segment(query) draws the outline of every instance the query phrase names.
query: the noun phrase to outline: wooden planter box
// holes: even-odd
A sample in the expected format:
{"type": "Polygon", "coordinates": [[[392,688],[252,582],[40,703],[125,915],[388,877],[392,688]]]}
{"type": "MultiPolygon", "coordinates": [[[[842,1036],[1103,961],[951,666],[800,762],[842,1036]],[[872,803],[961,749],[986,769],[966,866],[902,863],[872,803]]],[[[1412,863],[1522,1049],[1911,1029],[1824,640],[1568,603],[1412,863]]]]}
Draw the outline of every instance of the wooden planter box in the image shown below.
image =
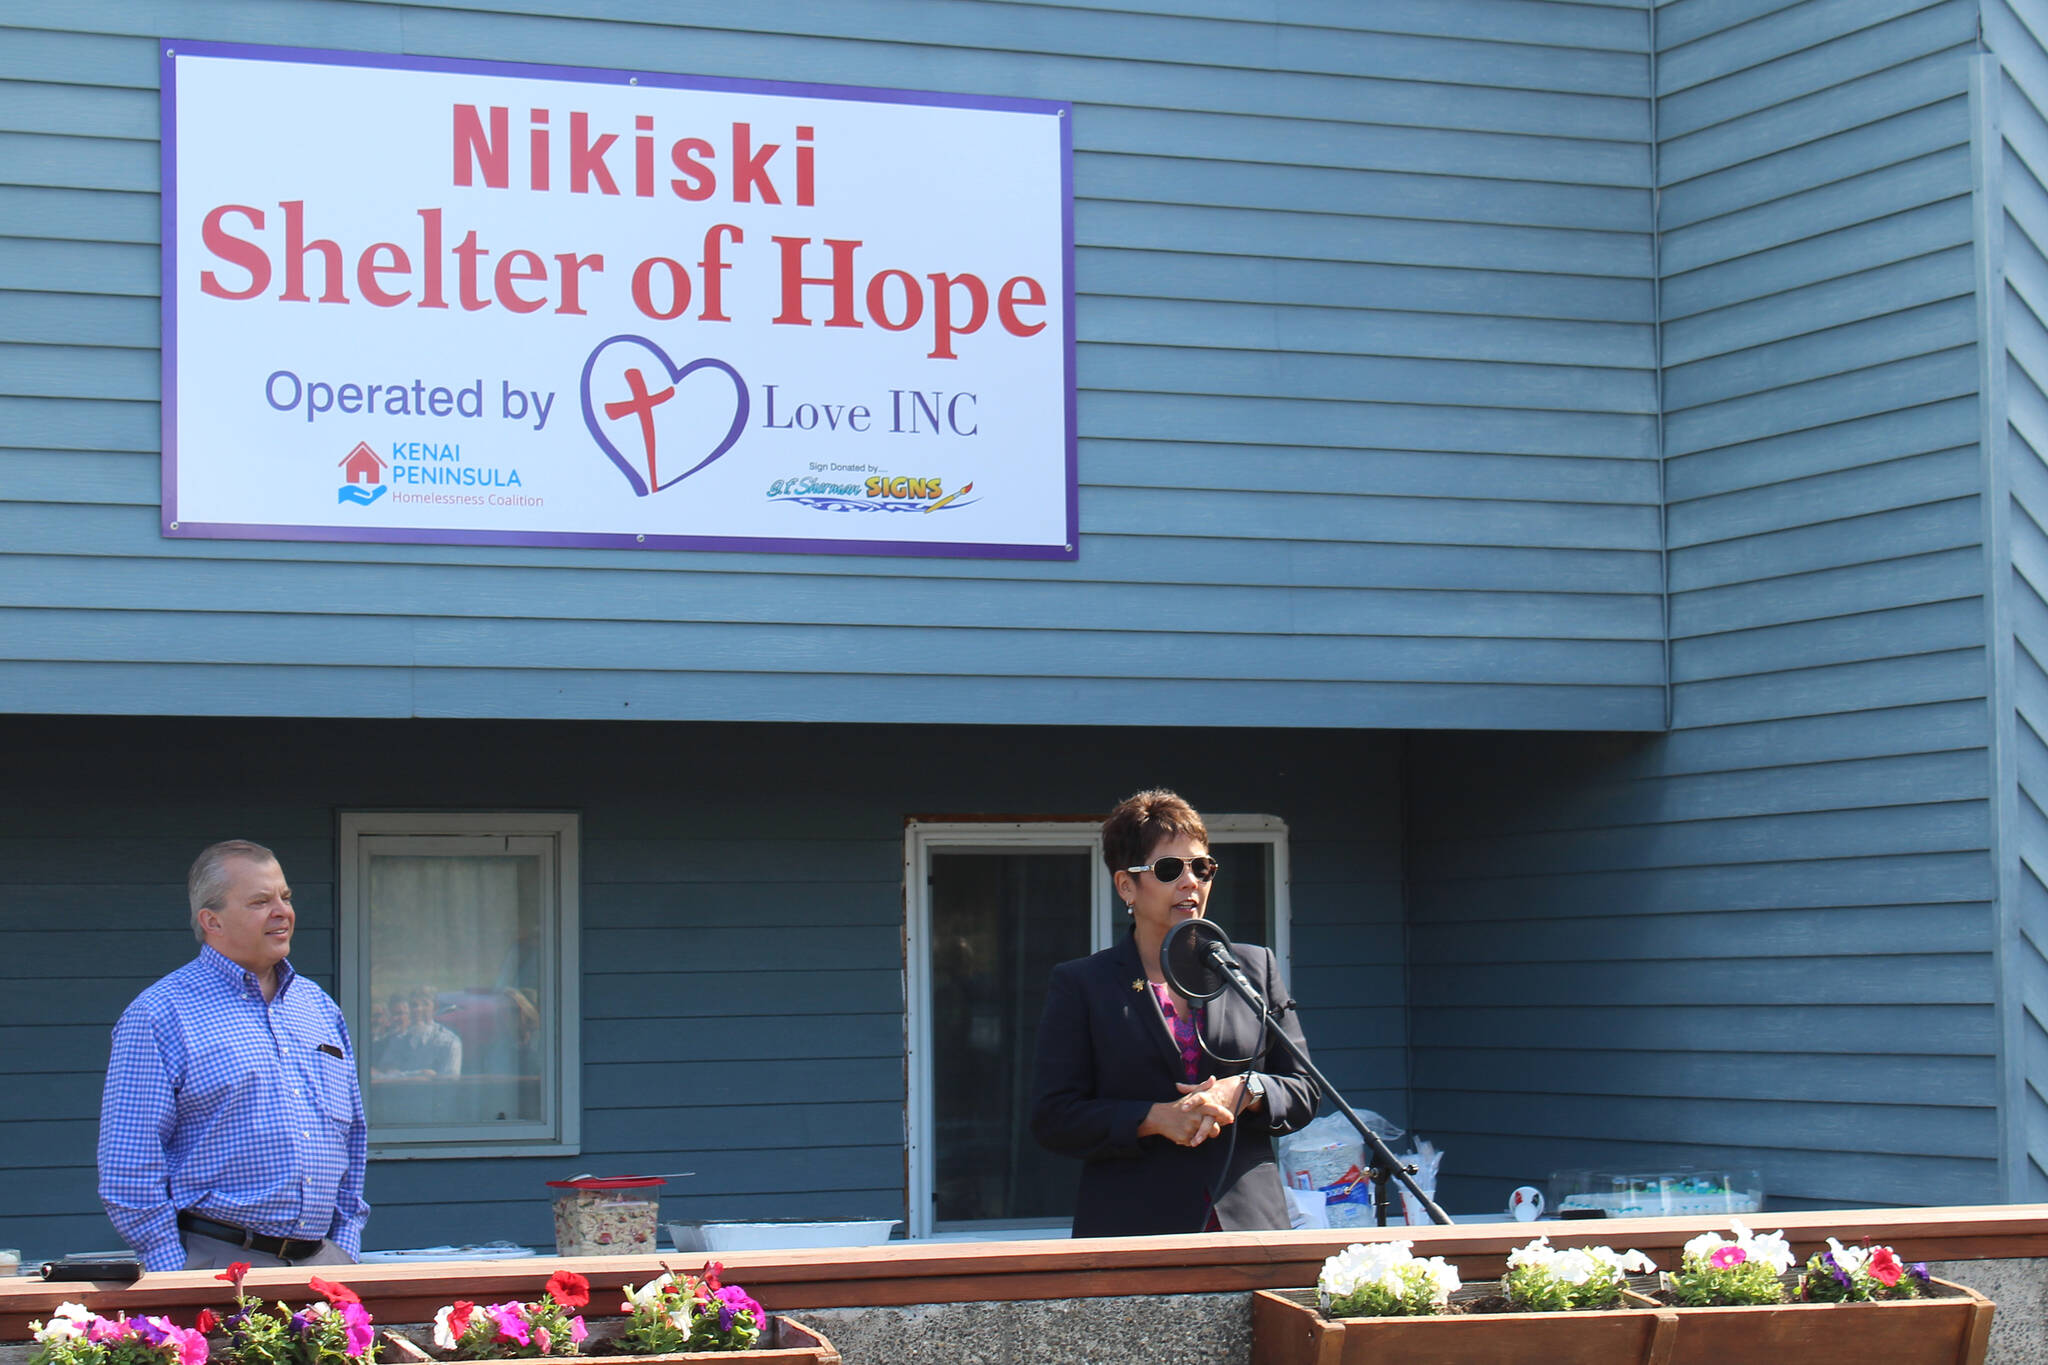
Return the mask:
{"type": "MultiPolygon", "coordinates": [[[[540,1358],[564,1363],[586,1362],[590,1365],[712,1365],[718,1362],[737,1362],[741,1365],[841,1365],[841,1355],[821,1333],[784,1315],[772,1314],[762,1340],[764,1344],[748,1351],[693,1352],[650,1355],[586,1355],[540,1358]]],[[[384,1347],[380,1354],[383,1365],[443,1365],[443,1358],[432,1353],[404,1331],[387,1330],[379,1335],[384,1347]]],[[[619,1325],[606,1322],[593,1328],[586,1347],[615,1335],[619,1325]]]]}
{"type": "Polygon", "coordinates": [[[1940,1364],[1980,1365],[1985,1359],[1995,1304],[1973,1290],[1938,1279],[1932,1282],[1940,1297],[1841,1304],[1817,1303],[1721,1307],[1675,1307],[1681,1325],[1669,1365],[1719,1365],[1738,1360],[1820,1361],[1874,1360],[1890,1365],[1940,1364]]]}
{"type": "MultiPolygon", "coordinates": [[[[1506,1361],[1540,1361],[1547,1365],[1625,1365],[1629,1362],[1663,1362],[1675,1336],[1681,1310],[1655,1306],[1567,1312],[1470,1313],[1427,1317],[1327,1319],[1318,1310],[1314,1290],[1256,1292],[1252,1307],[1252,1365],[1361,1365],[1397,1362],[1401,1365],[1494,1365],[1506,1361]]],[[[1631,1305],[1649,1304],[1649,1300],[1631,1298],[1631,1305]]]]}
{"type": "Polygon", "coordinates": [[[1434,1317],[1327,1319],[1318,1311],[1314,1290],[1260,1291],[1253,1298],[1252,1365],[1487,1365],[1510,1360],[1544,1361],[1546,1365],[1724,1365],[1729,1362],[1882,1361],[1887,1365],[1983,1365],[1995,1305],[1969,1288],[1935,1280],[1942,1297],[1853,1304],[1811,1304],[1729,1307],[1668,1307],[1631,1293],[1628,1308],[1592,1312],[1455,1314],[1434,1317]]]}

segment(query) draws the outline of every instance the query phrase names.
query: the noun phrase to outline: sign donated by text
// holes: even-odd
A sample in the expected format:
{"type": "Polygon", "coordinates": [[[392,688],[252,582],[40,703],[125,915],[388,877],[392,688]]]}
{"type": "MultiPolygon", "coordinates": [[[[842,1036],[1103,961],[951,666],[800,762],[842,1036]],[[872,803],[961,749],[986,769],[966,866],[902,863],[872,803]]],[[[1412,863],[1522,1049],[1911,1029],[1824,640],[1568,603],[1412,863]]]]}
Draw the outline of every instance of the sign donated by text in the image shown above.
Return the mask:
{"type": "Polygon", "coordinates": [[[177,536],[1073,558],[1076,546],[1071,179],[1069,107],[1048,102],[200,43],[164,44],[164,533],[177,536]]]}

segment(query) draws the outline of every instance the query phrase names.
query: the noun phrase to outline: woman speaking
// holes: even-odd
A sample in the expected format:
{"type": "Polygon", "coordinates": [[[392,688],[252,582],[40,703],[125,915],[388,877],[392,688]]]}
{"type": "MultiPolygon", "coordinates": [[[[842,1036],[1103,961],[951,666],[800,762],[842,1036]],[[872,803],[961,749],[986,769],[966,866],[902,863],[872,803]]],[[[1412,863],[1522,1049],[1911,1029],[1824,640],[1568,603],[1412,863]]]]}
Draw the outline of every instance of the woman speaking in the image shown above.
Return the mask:
{"type": "MultiPolygon", "coordinates": [[[[1113,947],[1054,968],[1038,1036],[1031,1131],[1043,1147],[1084,1161],[1073,1231],[1075,1237],[1187,1233],[1209,1230],[1287,1229],[1291,1220],[1269,1137],[1292,1131],[1314,1118],[1318,1091],[1252,1007],[1229,991],[1202,1006],[1180,998],[1167,983],[1161,964],[1162,943],[1175,924],[1203,915],[1219,864],[1211,857],[1201,816],[1171,791],[1140,791],[1116,806],[1102,825],[1103,855],[1130,920],[1130,933],[1113,947]]],[[[1292,1000],[1267,949],[1234,944],[1232,950],[1295,1044],[1306,1052],[1292,1000]]]]}

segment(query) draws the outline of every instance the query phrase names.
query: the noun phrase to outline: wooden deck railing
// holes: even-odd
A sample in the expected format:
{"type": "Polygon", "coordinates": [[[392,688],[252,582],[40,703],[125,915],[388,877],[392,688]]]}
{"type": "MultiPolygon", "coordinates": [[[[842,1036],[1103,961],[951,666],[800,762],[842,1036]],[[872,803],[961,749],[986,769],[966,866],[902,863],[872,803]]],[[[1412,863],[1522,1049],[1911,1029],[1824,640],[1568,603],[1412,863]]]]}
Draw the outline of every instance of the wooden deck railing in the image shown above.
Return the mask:
{"type": "MultiPolygon", "coordinates": [[[[1420,1255],[1444,1255],[1471,1280],[1502,1274],[1506,1253],[1542,1232],[1557,1246],[1600,1244],[1641,1249],[1669,1267],[1684,1241],[1704,1230],[1727,1230],[1727,1216],[1322,1231],[1223,1233],[1195,1236],[994,1243],[891,1243],[880,1247],[721,1254],[728,1279],[745,1287],[771,1310],[1255,1290],[1310,1285],[1327,1256],[1353,1242],[1409,1237],[1420,1255]]],[[[1891,1244],[1910,1261],[2048,1258],[2048,1205],[1767,1213],[1743,1218],[1759,1232],[1783,1229],[1802,1258],[1823,1247],[1826,1237],[1891,1244]]],[[[481,1301],[536,1297],[549,1273],[562,1265],[589,1276],[600,1313],[621,1285],[650,1279],[665,1260],[679,1270],[701,1268],[703,1256],[653,1257],[379,1264],[320,1269],[357,1290],[378,1322],[420,1322],[457,1297],[481,1301]]],[[[28,1322],[70,1299],[104,1313],[172,1312],[183,1319],[226,1302],[229,1291],[210,1271],[149,1274],[128,1286],[0,1280],[0,1341],[24,1340],[28,1322]]],[[[297,1305],[306,1299],[307,1269],[265,1269],[249,1275],[251,1292],[297,1305]]]]}

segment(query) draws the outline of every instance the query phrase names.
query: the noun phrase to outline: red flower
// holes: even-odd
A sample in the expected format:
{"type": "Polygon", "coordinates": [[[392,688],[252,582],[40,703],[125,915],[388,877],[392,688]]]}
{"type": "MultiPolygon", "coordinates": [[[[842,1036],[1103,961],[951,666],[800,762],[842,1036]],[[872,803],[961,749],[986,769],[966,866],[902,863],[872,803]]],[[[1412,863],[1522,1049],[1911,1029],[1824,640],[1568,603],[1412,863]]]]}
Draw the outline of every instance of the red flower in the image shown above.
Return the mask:
{"type": "Polygon", "coordinates": [[[347,1286],[325,1280],[316,1276],[309,1279],[309,1287],[317,1294],[336,1305],[361,1302],[359,1295],[347,1286]]]}
{"type": "Polygon", "coordinates": [[[237,1261],[230,1264],[226,1270],[215,1276],[217,1280],[228,1283],[234,1286],[239,1296],[243,1282],[251,1267],[250,1263],[237,1261]]]}
{"type": "Polygon", "coordinates": [[[559,1270],[551,1276],[546,1285],[546,1293],[564,1308],[573,1309],[582,1307],[590,1301],[590,1289],[588,1280],[580,1274],[566,1270],[559,1270]]]}
{"type": "Polygon", "coordinates": [[[1878,1247],[1871,1253],[1867,1266],[1870,1274],[1881,1283],[1888,1287],[1895,1286],[1904,1274],[1904,1269],[1893,1250],[1888,1247],[1878,1247]]]}
{"type": "Polygon", "coordinates": [[[218,1320],[210,1308],[202,1308],[196,1319],[196,1328],[202,1335],[211,1333],[217,1325],[218,1320]]]}
{"type": "Polygon", "coordinates": [[[703,1274],[704,1285],[707,1289],[714,1292],[721,1287],[720,1278],[725,1268],[722,1263],[708,1262],[705,1267],[703,1274]]]}
{"type": "Polygon", "coordinates": [[[458,1337],[465,1331],[477,1307],[473,1302],[457,1300],[453,1305],[450,1320],[451,1329],[458,1337]]]}

